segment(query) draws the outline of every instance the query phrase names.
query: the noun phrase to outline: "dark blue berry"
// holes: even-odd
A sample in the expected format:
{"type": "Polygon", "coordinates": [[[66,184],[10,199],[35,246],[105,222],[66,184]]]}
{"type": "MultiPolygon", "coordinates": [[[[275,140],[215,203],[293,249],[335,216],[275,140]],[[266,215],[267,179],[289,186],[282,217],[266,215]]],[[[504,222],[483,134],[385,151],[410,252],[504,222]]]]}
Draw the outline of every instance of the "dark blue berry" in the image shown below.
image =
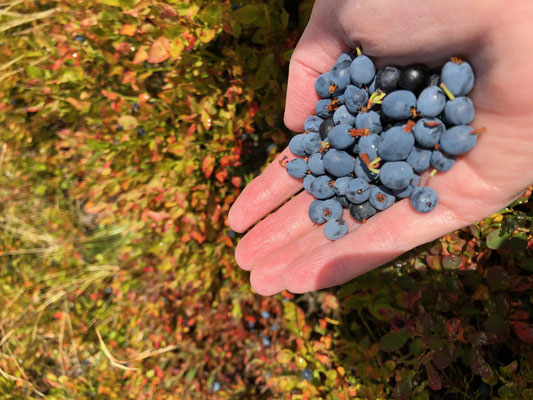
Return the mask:
{"type": "Polygon", "coordinates": [[[434,209],[438,203],[439,199],[437,193],[432,189],[428,187],[416,187],[413,191],[410,197],[410,201],[412,205],[415,210],[422,213],[426,213],[434,209]]]}

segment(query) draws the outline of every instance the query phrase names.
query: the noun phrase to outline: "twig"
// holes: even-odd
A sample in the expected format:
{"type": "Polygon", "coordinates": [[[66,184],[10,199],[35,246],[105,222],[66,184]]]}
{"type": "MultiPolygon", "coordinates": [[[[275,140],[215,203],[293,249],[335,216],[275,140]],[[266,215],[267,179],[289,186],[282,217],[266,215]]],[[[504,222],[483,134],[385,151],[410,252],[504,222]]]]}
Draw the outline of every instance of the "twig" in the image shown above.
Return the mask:
{"type": "Polygon", "coordinates": [[[136,361],[145,360],[143,359],[149,358],[153,356],[160,355],[168,352],[173,351],[179,348],[179,346],[175,345],[170,345],[163,348],[153,351],[145,351],[143,352],[138,354],[134,359],[136,361]]]}
{"type": "Polygon", "coordinates": [[[58,9],[56,8],[48,10],[31,14],[24,14],[24,16],[19,19],[5,23],[5,24],[0,25],[0,33],[21,25],[38,20],[46,18],[53,14],[58,9]]]}
{"type": "Polygon", "coordinates": [[[98,327],[95,328],[100,344],[101,348],[103,352],[110,362],[112,366],[121,369],[128,371],[132,371],[137,370],[137,368],[127,367],[125,365],[121,365],[126,363],[126,361],[118,361],[110,352],[107,348],[105,344],[98,328],[98,327]]]}

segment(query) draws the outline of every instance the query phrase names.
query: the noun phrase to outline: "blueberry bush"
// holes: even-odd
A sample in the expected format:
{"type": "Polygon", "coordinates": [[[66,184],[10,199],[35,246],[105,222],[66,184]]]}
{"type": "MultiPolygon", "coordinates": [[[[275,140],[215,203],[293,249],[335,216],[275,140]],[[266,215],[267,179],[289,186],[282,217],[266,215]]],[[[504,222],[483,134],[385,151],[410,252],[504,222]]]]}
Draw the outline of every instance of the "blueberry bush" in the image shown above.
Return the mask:
{"type": "Polygon", "coordinates": [[[237,267],[232,256],[239,237],[227,226],[227,212],[241,189],[285,147],[292,135],[283,125],[284,96],[290,55],[309,17],[313,1],[145,0],[4,0],[0,6],[0,394],[7,399],[43,398],[132,399],[358,399],[533,399],[533,280],[531,188],[508,209],[412,251],[387,265],[339,287],[301,295],[287,293],[261,298],[249,288],[248,275],[237,267]]]}

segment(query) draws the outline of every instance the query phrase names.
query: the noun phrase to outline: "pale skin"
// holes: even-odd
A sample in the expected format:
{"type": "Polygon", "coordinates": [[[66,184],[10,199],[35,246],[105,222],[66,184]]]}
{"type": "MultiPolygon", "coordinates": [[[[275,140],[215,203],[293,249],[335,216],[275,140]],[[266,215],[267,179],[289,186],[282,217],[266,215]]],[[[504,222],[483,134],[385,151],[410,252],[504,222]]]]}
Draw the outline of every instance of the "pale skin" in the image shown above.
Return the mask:
{"type": "Polygon", "coordinates": [[[269,167],[244,189],[230,211],[229,224],[236,232],[244,232],[253,226],[238,244],[235,257],[240,267],[251,272],[249,281],[256,292],[266,296],[285,290],[295,293],[303,293],[342,284],[397,257],[407,251],[498,212],[522,194],[533,181],[533,53],[532,2],[528,0],[501,1],[491,0],[415,0],[407,2],[400,0],[317,0],[309,23],[291,58],[286,102],[285,125],[294,132],[302,132],[305,119],[312,113],[318,98],[314,90],[314,81],[318,75],[330,69],[339,55],[360,43],[365,54],[373,58],[379,67],[395,64],[400,66],[418,62],[434,67],[444,64],[451,56],[460,55],[470,62],[476,72],[476,84],[470,96],[476,107],[475,128],[487,127],[487,132],[479,136],[477,146],[468,154],[461,156],[449,172],[436,174],[427,184],[439,193],[439,205],[427,215],[415,212],[406,198],[362,224],[356,223],[345,209],[344,218],[349,226],[349,233],[338,241],[330,241],[324,237],[322,226],[315,225],[308,219],[307,210],[313,198],[303,190],[302,181],[290,177],[279,162],[284,156],[294,157],[286,148],[269,167]]]}

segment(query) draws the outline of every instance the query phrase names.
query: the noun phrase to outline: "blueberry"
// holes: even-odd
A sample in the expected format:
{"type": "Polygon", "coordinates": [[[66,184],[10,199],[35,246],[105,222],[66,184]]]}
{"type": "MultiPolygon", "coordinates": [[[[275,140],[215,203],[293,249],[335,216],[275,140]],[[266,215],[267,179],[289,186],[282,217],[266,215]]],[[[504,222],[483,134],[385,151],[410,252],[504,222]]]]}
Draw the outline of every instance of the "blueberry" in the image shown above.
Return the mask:
{"type": "Polygon", "coordinates": [[[477,135],[470,133],[474,130],[471,126],[465,125],[458,125],[460,126],[455,126],[449,129],[441,136],[440,143],[440,150],[451,155],[455,155],[455,156],[464,154],[470,151],[477,143],[477,135]]]}
{"type": "Polygon", "coordinates": [[[465,96],[472,90],[475,80],[472,68],[468,62],[464,61],[459,62],[455,61],[449,61],[443,66],[441,74],[441,80],[454,96],[465,96]]]}
{"type": "Polygon", "coordinates": [[[349,125],[350,127],[354,127],[356,118],[347,109],[345,105],[341,105],[335,112],[333,115],[333,120],[336,125],[343,124],[349,125]]]}
{"type": "Polygon", "coordinates": [[[351,62],[353,60],[352,56],[348,53],[347,52],[343,52],[338,58],[336,64],[340,64],[341,62],[346,61],[346,60],[351,62]]]}
{"type": "Polygon", "coordinates": [[[376,89],[381,89],[384,93],[389,93],[393,91],[397,88],[398,82],[400,75],[400,69],[395,66],[386,66],[378,71],[376,75],[376,89]]]}
{"type": "Polygon", "coordinates": [[[356,204],[360,204],[366,202],[370,196],[370,187],[369,183],[364,180],[360,178],[356,178],[351,181],[348,186],[346,190],[346,197],[351,203],[356,204]]]}
{"type": "Polygon", "coordinates": [[[337,195],[336,194],[335,199],[345,208],[349,207],[350,203],[346,197],[347,196],[337,195]]]}
{"type": "Polygon", "coordinates": [[[221,388],[221,386],[219,382],[215,381],[212,386],[213,393],[214,392],[216,392],[220,390],[221,388]]]}
{"type": "Polygon", "coordinates": [[[381,134],[382,140],[378,146],[378,154],[384,161],[400,161],[406,159],[413,148],[415,140],[413,134],[410,132],[406,132],[402,126],[395,126],[384,132],[381,134]]]}
{"type": "Polygon", "coordinates": [[[353,61],[349,60],[342,60],[335,65],[331,70],[329,74],[330,82],[338,88],[336,89],[343,92],[350,83],[350,67],[353,61]]]}
{"type": "Polygon", "coordinates": [[[364,222],[376,214],[377,211],[368,201],[361,204],[351,204],[349,208],[350,213],[353,218],[358,222],[364,222]]]}
{"type": "Polygon", "coordinates": [[[444,153],[439,150],[435,149],[432,153],[431,159],[430,161],[432,166],[436,169],[441,172],[446,172],[451,169],[451,168],[455,163],[455,156],[448,155],[444,153]]]}
{"type": "Polygon", "coordinates": [[[319,100],[316,104],[315,110],[318,116],[324,119],[327,118],[331,117],[333,114],[331,107],[331,100],[327,99],[322,99],[324,100],[319,100]]]}
{"type": "Polygon", "coordinates": [[[326,171],[334,176],[339,177],[346,176],[350,174],[354,171],[354,159],[348,153],[344,151],[331,148],[324,156],[324,166],[326,171]]]}
{"type": "Polygon", "coordinates": [[[354,147],[354,152],[357,152],[359,154],[367,154],[370,160],[374,160],[378,155],[378,146],[383,141],[382,137],[375,134],[370,135],[361,137],[358,142],[354,147]]]}
{"type": "Polygon", "coordinates": [[[343,207],[336,199],[332,198],[331,199],[325,200],[322,205],[322,218],[326,221],[333,219],[341,218],[343,213],[343,207]]]}
{"type": "Polygon", "coordinates": [[[335,192],[336,195],[345,196],[348,186],[353,179],[353,178],[349,176],[344,176],[346,177],[341,177],[335,180],[334,186],[333,188],[335,192]]]}
{"type": "Polygon", "coordinates": [[[444,112],[446,120],[449,124],[458,125],[468,125],[473,121],[475,113],[474,106],[471,100],[467,97],[456,97],[455,99],[447,102],[444,112]]]}
{"type": "Polygon", "coordinates": [[[308,169],[307,162],[303,159],[297,158],[288,162],[286,166],[286,170],[289,175],[295,178],[300,179],[304,178],[304,177],[307,173],[308,169]]]}
{"type": "Polygon", "coordinates": [[[348,226],[346,222],[341,218],[337,218],[335,219],[330,219],[324,226],[324,233],[326,237],[331,240],[335,240],[339,239],[344,236],[348,233],[348,226]]]}
{"type": "Polygon", "coordinates": [[[415,146],[407,158],[406,161],[413,169],[414,172],[418,174],[424,171],[430,167],[430,162],[432,155],[432,150],[417,146],[415,146]]]}
{"type": "Polygon", "coordinates": [[[376,92],[376,78],[375,76],[371,83],[369,87],[368,86],[368,91],[369,93],[373,93],[376,92]]]}
{"type": "Polygon", "coordinates": [[[412,205],[415,210],[422,213],[426,213],[434,209],[438,203],[439,199],[437,193],[433,189],[423,186],[425,187],[418,187],[414,189],[410,197],[410,201],[412,205]]]}
{"type": "Polygon", "coordinates": [[[119,124],[118,123],[116,127],[117,131],[122,131],[123,129],[123,127],[119,124]]]}
{"type": "Polygon", "coordinates": [[[328,141],[331,147],[335,149],[342,150],[347,148],[352,147],[355,141],[355,137],[350,134],[352,127],[349,125],[341,124],[336,126],[329,132],[328,137],[328,141]]]}
{"type": "Polygon", "coordinates": [[[302,157],[307,155],[303,147],[303,142],[306,135],[304,134],[300,134],[296,135],[290,140],[289,145],[289,149],[294,155],[302,157]]]}
{"type": "Polygon", "coordinates": [[[304,380],[309,381],[312,379],[313,375],[311,370],[307,368],[301,372],[301,376],[304,380]]]}
{"type": "Polygon", "coordinates": [[[145,136],[147,132],[142,128],[138,128],[137,131],[138,136],[140,137],[145,136]]]}
{"type": "Polygon", "coordinates": [[[330,85],[329,72],[328,72],[321,74],[315,81],[315,89],[318,95],[324,99],[332,97],[331,96],[330,89],[330,85]]]}
{"type": "Polygon", "coordinates": [[[414,64],[406,67],[401,70],[398,82],[398,86],[403,89],[405,89],[415,93],[416,94],[420,92],[424,88],[426,84],[428,72],[428,68],[421,64],[414,64]]]}
{"type": "Polygon", "coordinates": [[[312,182],[310,187],[312,195],[316,198],[322,200],[327,199],[332,197],[336,194],[333,189],[333,183],[329,176],[324,175],[318,177],[312,182]]]}
{"type": "Polygon", "coordinates": [[[307,134],[306,134],[303,140],[302,145],[305,152],[308,155],[318,152],[321,147],[322,143],[319,133],[312,132],[307,134]]]}
{"type": "Polygon", "coordinates": [[[326,118],[328,119],[324,119],[320,126],[319,131],[321,139],[324,140],[326,139],[329,132],[335,125],[333,118],[326,118]]]}
{"type": "Polygon", "coordinates": [[[416,96],[412,92],[405,90],[397,90],[385,96],[382,102],[381,108],[383,112],[383,114],[389,118],[398,120],[407,119],[412,116],[412,109],[416,109],[416,96]]]}
{"type": "Polygon", "coordinates": [[[265,338],[262,339],[263,344],[265,347],[269,347],[271,344],[271,343],[270,339],[265,337],[265,338]]]}
{"type": "Polygon", "coordinates": [[[442,121],[436,118],[432,119],[422,118],[416,124],[412,130],[416,141],[420,145],[429,148],[433,148],[439,141],[441,136],[445,131],[446,129],[442,121]]]}
{"type": "Polygon", "coordinates": [[[307,174],[304,178],[303,180],[303,184],[304,188],[307,192],[311,194],[311,183],[317,178],[311,174],[307,174]]]}
{"type": "Polygon", "coordinates": [[[356,114],[361,108],[367,104],[369,97],[368,92],[365,90],[353,85],[349,85],[346,90],[344,96],[345,94],[345,105],[349,112],[356,114]]]}
{"type": "Polygon", "coordinates": [[[446,96],[443,91],[439,87],[435,86],[429,86],[422,91],[419,96],[417,102],[417,111],[419,111],[422,117],[426,117],[431,118],[436,117],[441,114],[444,109],[446,105],[446,96]]]}
{"type": "Polygon", "coordinates": [[[394,195],[395,195],[397,199],[403,199],[409,197],[415,188],[419,185],[420,181],[420,177],[419,176],[415,174],[412,178],[410,183],[405,189],[399,190],[394,190],[392,191],[394,195]]]}
{"type": "MultiPolygon", "coordinates": [[[[384,164],[381,168],[380,173],[380,180],[383,185],[388,188],[394,190],[400,190],[404,189],[408,186],[411,181],[413,174],[413,169],[409,163],[402,161],[398,161],[396,162],[388,162],[384,164]]],[[[428,159],[428,167],[429,165],[429,157],[428,159]]],[[[428,152],[431,154],[431,151],[428,152]]]]}
{"type": "Polygon", "coordinates": [[[350,67],[350,74],[351,82],[355,85],[361,87],[370,83],[373,79],[375,75],[376,71],[373,61],[369,57],[362,55],[360,55],[353,60],[350,67]]]}
{"type": "Polygon", "coordinates": [[[138,103],[134,103],[133,102],[132,107],[133,112],[138,112],[140,108],[140,105],[138,103]]]}
{"type": "Polygon", "coordinates": [[[376,210],[381,211],[385,210],[391,206],[395,203],[396,199],[392,191],[384,186],[379,186],[375,185],[371,187],[370,192],[369,202],[376,210]]]}
{"type": "Polygon", "coordinates": [[[354,169],[356,177],[364,180],[369,183],[371,183],[377,180],[378,176],[378,174],[371,171],[368,168],[361,159],[360,157],[357,157],[355,161],[355,169],[354,169]]]}
{"type": "Polygon", "coordinates": [[[324,201],[320,200],[317,199],[312,202],[309,207],[309,217],[311,221],[318,224],[322,224],[325,223],[322,212],[322,209],[324,201]]]}
{"type": "Polygon", "coordinates": [[[312,174],[314,174],[318,176],[320,175],[324,175],[326,173],[324,168],[323,159],[323,155],[320,153],[314,153],[309,157],[308,162],[308,167],[312,174]]]}
{"type": "Polygon", "coordinates": [[[75,34],[74,40],[81,43],[85,41],[86,40],[85,36],[81,34],[77,34],[76,36],[75,34]]]}
{"type": "Polygon", "coordinates": [[[380,117],[378,113],[374,111],[369,111],[362,113],[358,113],[355,119],[355,129],[367,129],[373,134],[378,134],[382,132],[382,127],[380,117]]]}
{"type": "Polygon", "coordinates": [[[320,126],[323,121],[323,119],[316,115],[310,115],[306,120],[304,124],[304,130],[307,132],[314,132],[318,133],[319,131],[320,126]]]}

